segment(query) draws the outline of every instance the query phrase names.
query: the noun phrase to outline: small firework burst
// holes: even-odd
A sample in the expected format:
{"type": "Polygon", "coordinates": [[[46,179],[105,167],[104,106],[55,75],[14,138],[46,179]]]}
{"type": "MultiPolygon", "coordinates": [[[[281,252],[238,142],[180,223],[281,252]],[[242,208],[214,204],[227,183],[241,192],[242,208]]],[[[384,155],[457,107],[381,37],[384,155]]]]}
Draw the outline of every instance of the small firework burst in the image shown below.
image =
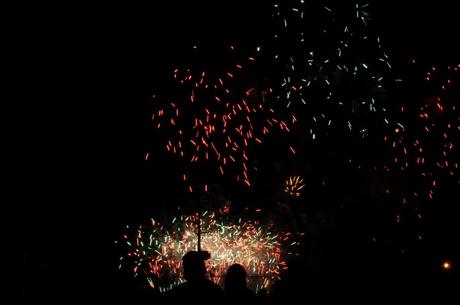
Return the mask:
{"type": "Polygon", "coordinates": [[[300,197],[301,191],[305,186],[303,179],[299,176],[290,176],[285,182],[285,186],[284,191],[290,195],[291,196],[296,197],[300,197]]]}

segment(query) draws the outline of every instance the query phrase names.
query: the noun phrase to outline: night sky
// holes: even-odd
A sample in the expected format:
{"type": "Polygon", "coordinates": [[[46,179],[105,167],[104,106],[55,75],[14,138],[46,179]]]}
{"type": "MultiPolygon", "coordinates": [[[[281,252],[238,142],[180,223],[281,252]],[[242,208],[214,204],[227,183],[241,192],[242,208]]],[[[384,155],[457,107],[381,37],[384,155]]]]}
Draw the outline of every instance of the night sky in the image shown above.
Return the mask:
{"type": "MultiPolygon", "coordinates": [[[[124,224],[142,223],[150,218],[173,212],[178,198],[189,198],[182,177],[183,164],[164,150],[162,134],[152,124],[152,94],[175,89],[166,81],[174,67],[188,63],[191,45],[203,46],[209,69],[222,65],[221,45],[236,44],[244,55],[259,45],[267,45],[273,32],[270,1],[225,1],[210,3],[203,1],[169,1],[146,6],[122,5],[73,7],[69,6],[32,8],[10,25],[21,33],[14,37],[17,68],[13,76],[21,80],[17,92],[24,100],[20,105],[20,120],[15,124],[19,133],[15,138],[19,162],[12,180],[19,184],[12,204],[19,206],[19,215],[24,230],[21,244],[24,254],[20,293],[45,299],[70,296],[85,297],[91,293],[101,297],[128,296],[132,283],[117,271],[120,250],[113,242],[121,237],[124,224]],[[144,160],[148,151],[149,161],[144,160]]],[[[438,197],[423,209],[423,225],[411,219],[397,228],[393,223],[398,204],[389,199],[380,204],[366,204],[379,196],[361,189],[379,185],[382,178],[339,167],[329,161],[335,157],[307,151],[313,147],[295,142],[298,137],[286,137],[285,141],[267,140],[264,149],[256,151],[258,165],[265,170],[255,175],[253,187],[248,188],[225,177],[215,181],[224,196],[238,206],[269,207],[270,203],[284,200],[282,186],[287,176],[299,174],[305,176],[307,184],[306,196],[292,200],[292,204],[306,204],[311,225],[327,237],[312,242],[324,252],[320,265],[330,258],[334,267],[323,274],[339,279],[349,272],[354,272],[363,278],[398,278],[401,285],[418,277],[451,287],[458,279],[459,257],[459,184],[444,187],[438,197]],[[406,237],[415,231],[423,231],[424,241],[418,243],[406,237]],[[307,149],[294,158],[288,153],[289,145],[307,149]],[[440,267],[445,259],[453,263],[453,269],[448,275],[440,267]],[[332,186],[321,190],[321,178],[327,176],[332,186]],[[384,241],[374,246],[369,240],[375,237],[384,241]]],[[[391,0],[372,3],[371,13],[372,23],[390,53],[396,77],[408,78],[417,74],[411,70],[410,61],[415,58],[423,71],[432,66],[456,65],[460,62],[455,4],[452,0],[412,4],[391,0]]],[[[328,148],[347,147],[339,156],[350,155],[364,163],[369,159],[359,145],[350,149],[347,139],[336,135],[328,148]]],[[[258,74],[274,76],[270,65],[261,65],[258,74]]]]}

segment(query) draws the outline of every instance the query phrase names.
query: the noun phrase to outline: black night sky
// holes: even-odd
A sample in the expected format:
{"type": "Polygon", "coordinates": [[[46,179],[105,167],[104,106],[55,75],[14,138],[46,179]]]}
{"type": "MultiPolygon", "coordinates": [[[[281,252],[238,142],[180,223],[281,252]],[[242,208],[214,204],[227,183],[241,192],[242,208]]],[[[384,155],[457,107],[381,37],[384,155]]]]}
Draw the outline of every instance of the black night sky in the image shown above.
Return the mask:
{"type": "MultiPolygon", "coordinates": [[[[16,91],[20,99],[20,118],[15,126],[19,133],[14,140],[19,159],[12,180],[18,184],[12,204],[18,207],[23,230],[20,293],[23,300],[47,300],[92,299],[137,300],[141,291],[131,279],[117,269],[121,251],[113,242],[121,237],[124,225],[142,223],[153,217],[172,216],[177,205],[192,198],[181,178],[184,165],[164,149],[164,136],[152,123],[152,95],[175,90],[168,80],[174,67],[189,64],[191,45],[203,46],[209,71],[227,63],[220,47],[235,43],[246,57],[259,45],[271,52],[277,47],[269,43],[273,34],[272,1],[234,1],[222,0],[209,3],[202,1],[154,1],[151,5],[45,6],[17,10],[19,17],[10,26],[19,32],[13,36],[16,67],[12,78],[21,80],[16,91]]],[[[305,144],[298,135],[268,140],[255,152],[257,165],[262,169],[254,175],[253,186],[249,188],[224,177],[208,183],[237,207],[272,209],[278,202],[287,201],[282,185],[288,176],[300,175],[305,178],[307,186],[302,196],[291,200],[291,213],[306,215],[306,226],[312,231],[303,251],[313,254],[306,259],[305,289],[346,290],[353,297],[365,290],[373,295],[403,293],[410,297],[428,291],[448,293],[458,284],[460,265],[459,220],[460,185],[440,178],[440,191],[432,201],[420,203],[424,221],[419,222],[413,210],[400,210],[402,193],[421,181],[391,177],[396,194],[384,198],[376,192],[388,182],[384,177],[343,165],[341,160],[352,159],[364,167],[385,157],[385,153],[374,147],[384,135],[378,130],[365,141],[355,142],[334,132],[320,145],[305,144]],[[288,153],[290,144],[299,150],[295,157],[288,153]],[[451,262],[451,270],[443,270],[442,263],[451,262]],[[395,225],[396,214],[405,220],[395,225]],[[354,283],[349,282],[352,276],[358,277],[354,283]],[[423,240],[416,240],[420,232],[423,240]]],[[[423,74],[433,66],[442,67],[460,64],[456,2],[443,0],[412,3],[391,0],[371,2],[370,12],[373,30],[380,34],[393,63],[392,78],[409,79],[403,89],[394,89],[387,97],[389,103],[399,103],[408,96],[423,99],[429,90],[422,85],[423,74]],[[417,67],[410,66],[413,59],[417,61],[417,67]]],[[[254,77],[276,79],[279,71],[265,58],[254,77]]],[[[460,146],[458,129],[452,141],[460,146]]],[[[451,100],[459,105],[459,91],[451,100]]]]}

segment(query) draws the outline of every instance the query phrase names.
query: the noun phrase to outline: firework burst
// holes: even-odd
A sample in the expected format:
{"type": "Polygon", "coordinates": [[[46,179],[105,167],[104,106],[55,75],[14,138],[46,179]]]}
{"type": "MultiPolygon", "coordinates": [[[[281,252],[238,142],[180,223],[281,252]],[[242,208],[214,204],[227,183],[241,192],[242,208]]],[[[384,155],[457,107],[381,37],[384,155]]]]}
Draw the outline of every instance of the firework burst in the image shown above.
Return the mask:
{"type": "Polygon", "coordinates": [[[284,192],[288,193],[290,196],[295,197],[300,197],[301,191],[305,186],[303,179],[299,176],[292,176],[294,177],[290,177],[285,181],[285,185],[284,192]]]}
{"type": "Polygon", "coordinates": [[[310,138],[314,140],[329,133],[333,129],[337,131],[344,130],[348,133],[355,134],[363,138],[367,137],[377,120],[388,121],[384,97],[385,82],[391,69],[389,57],[385,52],[380,38],[369,29],[370,16],[368,4],[359,4],[338,6],[328,1],[279,1],[273,7],[273,17],[277,29],[274,34],[274,40],[280,52],[275,52],[274,58],[281,69],[281,83],[274,92],[276,99],[297,115],[307,129],[310,138]]]}
{"type": "Polygon", "coordinates": [[[460,66],[451,66],[445,68],[433,66],[425,73],[423,83],[425,93],[420,102],[413,103],[408,105],[402,105],[399,110],[400,123],[392,129],[390,133],[385,136],[385,141],[390,144],[392,152],[391,164],[387,165],[387,169],[397,170],[402,173],[407,172],[416,179],[418,189],[413,192],[414,199],[432,200],[441,183],[454,179],[458,183],[460,161],[458,148],[460,144],[460,66]]]}
{"type": "MultiPolygon", "coordinates": [[[[194,165],[205,163],[212,168],[214,173],[220,175],[230,175],[247,186],[251,186],[250,170],[258,170],[251,162],[251,151],[253,145],[260,144],[273,128],[277,128],[284,132],[290,132],[289,122],[278,119],[274,109],[270,103],[268,97],[272,92],[271,88],[262,84],[256,84],[250,85],[245,71],[255,65],[256,57],[248,56],[244,60],[236,61],[222,71],[209,71],[200,66],[192,66],[184,68],[177,68],[172,71],[172,82],[173,92],[165,97],[155,97],[155,104],[156,109],[152,117],[154,123],[157,128],[163,130],[166,150],[187,162],[186,166],[189,170],[194,165]]],[[[233,45],[225,50],[230,54],[228,58],[236,58],[236,49],[233,45]]],[[[190,170],[184,172],[183,179],[190,185],[191,174],[190,170]]],[[[204,181],[193,181],[194,185],[204,181]]],[[[199,52],[195,48],[192,52],[199,52]]]]}
{"type": "Polygon", "coordinates": [[[229,208],[225,207],[215,212],[207,211],[203,213],[173,218],[168,225],[164,225],[152,219],[150,225],[133,228],[127,228],[127,233],[123,236],[122,243],[127,250],[127,255],[121,257],[119,268],[129,268],[134,275],[145,277],[152,287],[164,292],[182,282],[183,272],[181,266],[182,256],[189,251],[197,249],[198,240],[197,236],[198,224],[200,224],[201,240],[201,248],[211,253],[211,257],[207,262],[207,269],[210,279],[222,285],[224,276],[228,267],[234,263],[238,263],[244,266],[248,273],[250,287],[254,289],[269,288],[274,281],[280,278],[281,271],[287,268],[286,258],[292,255],[296,255],[295,251],[292,252],[288,249],[295,249],[299,244],[290,232],[283,233],[275,231],[274,225],[263,225],[257,221],[243,221],[242,217],[232,222],[229,216],[229,208]]]}
{"type": "MultiPolygon", "coordinates": [[[[422,240],[424,212],[429,203],[442,197],[446,190],[457,189],[460,184],[460,153],[458,149],[460,145],[460,65],[451,65],[445,67],[435,66],[431,67],[421,75],[418,71],[404,82],[408,101],[399,105],[399,109],[395,113],[395,119],[398,123],[389,126],[384,137],[386,155],[382,166],[376,166],[375,170],[381,175],[383,182],[381,186],[385,200],[397,203],[393,216],[394,223],[398,226],[411,226],[410,239],[422,240]]],[[[416,69],[420,70],[414,59],[413,64],[416,69]]]]}

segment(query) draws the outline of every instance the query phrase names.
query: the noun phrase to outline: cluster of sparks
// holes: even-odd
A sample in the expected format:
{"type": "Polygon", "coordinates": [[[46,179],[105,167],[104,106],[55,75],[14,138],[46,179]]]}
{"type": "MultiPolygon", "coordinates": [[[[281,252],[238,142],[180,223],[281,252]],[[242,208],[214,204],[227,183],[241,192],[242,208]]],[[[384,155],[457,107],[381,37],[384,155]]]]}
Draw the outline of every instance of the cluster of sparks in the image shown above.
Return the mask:
{"type": "MultiPolygon", "coordinates": [[[[167,136],[165,146],[166,150],[193,164],[197,162],[208,162],[213,165],[217,174],[223,175],[228,172],[239,182],[251,187],[250,169],[258,169],[250,163],[251,145],[260,144],[273,128],[278,128],[283,132],[290,132],[290,124],[295,123],[296,119],[293,115],[289,121],[278,119],[273,108],[270,104],[268,97],[273,92],[272,88],[261,85],[248,85],[242,75],[247,67],[254,63],[256,57],[250,56],[244,61],[236,62],[227,70],[222,72],[208,71],[195,67],[181,69],[176,67],[172,73],[175,88],[174,93],[166,98],[157,98],[157,109],[152,117],[153,121],[157,128],[166,129],[165,133],[167,136]]],[[[183,173],[183,180],[190,184],[190,175],[183,173]]],[[[235,46],[230,46],[227,50],[232,54],[236,52],[235,46]]],[[[194,51],[199,52],[195,46],[194,51]]]]}
{"type": "Polygon", "coordinates": [[[302,0],[280,1],[274,5],[273,16],[278,28],[274,35],[274,39],[279,45],[279,51],[273,56],[281,68],[282,79],[280,87],[275,93],[277,100],[295,112],[304,113],[303,121],[312,140],[316,139],[319,133],[332,128],[344,129],[365,138],[369,135],[368,125],[377,118],[388,121],[386,109],[381,97],[384,92],[386,75],[392,68],[379,37],[372,34],[368,27],[369,19],[368,4],[356,4],[350,9],[336,9],[326,1],[310,2],[302,0]]]}
{"type": "Polygon", "coordinates": [[[280,278],[281,272],[287,268],[286,257],[297,254],[286,249],[294,249],[300,243],[295,240],[293,233],[274,233],[273,225],[263,226],[257,221],[244,221],[240,218],[235,221],[230,221],[229,208],[225,207],[215,212],[206,211],[200,214],[176,217],[168,224],[164,225],[152,219],[148,226],[141,226],[134,228],[127,228],[127,232],[123,237],[122,243],[128,250],[127,255],[121,257],[119,268],[127,267],[137,276],[143,276],[147,280],[151,287],[163,292],[168,291],[183,281],[182,258],[185,253],[197,249],[198,240],[197,236],[198,224],[200,224],[201,240],[201,248],[211,253],[211,258],[206,262],[209,278],[222,286],[227,268],[234,263],[238,263],[244,266],[248,274],[250,287],[256,290],[263,288],[268,289],[274,281],[280,278]]]}
{"type": "Polygon", "coordinates": [[[405,106],[401,106],[400,111],[401,115],[406,118],[407,123],[401,124],[394,128],[393,135],[385,137],[385,141],[391,141],[391,146],[394,151],[393,165],[404,171],[416,169],[417,175],[429,184],[425,190],[424,194],[414,193],[416,197],[420,196],[432,200],[440,177],[459,177],[460,153],[458,149],[460,138],[460,66],[449,66],[445,69],[433,66],[425,75],[426,87],[436,87],[431,96],[426,96],[417,110],[412,112],[405,106]],[[410,117],[415,114],[415,118],[410,117]]]}
{"type": "Polygon", "coordinates": [[[293,197],[299,197],[301,193],[300,194],[301,191],[305,186],[303,179],[299,176],[292,176],[294,177],[289,177],[285,182],[285,186],[284,191],[293,197]]]}
{"type": "MultiPolygon", "coordinates": [[[[419,98],[399,107],[398,122],[383,139],[391,149],[391,158],[383,167],[383,171],[394,178],[399,177],[398,181],[406,181],[401,185],[388,184],[383,191],[389,196],[399,195],[395,199],[402,203],[402,209],[395,215],[395,220],[398,224],[402,222],[403,212],[408,209],[413,211],[419,221],[423,218],[420,203],[435,200],[441,189],[459,188],[460,183],[460,70],[460,64],[445,67],[433,66],[424,74],[424,79],[416,83],[416,90],[424,92],[419,98]],[[419,89],[422,83],[424,89],[419,89]]],[[[421,240],[423,236],[418,232],[417,239],[421,240]]]]}

